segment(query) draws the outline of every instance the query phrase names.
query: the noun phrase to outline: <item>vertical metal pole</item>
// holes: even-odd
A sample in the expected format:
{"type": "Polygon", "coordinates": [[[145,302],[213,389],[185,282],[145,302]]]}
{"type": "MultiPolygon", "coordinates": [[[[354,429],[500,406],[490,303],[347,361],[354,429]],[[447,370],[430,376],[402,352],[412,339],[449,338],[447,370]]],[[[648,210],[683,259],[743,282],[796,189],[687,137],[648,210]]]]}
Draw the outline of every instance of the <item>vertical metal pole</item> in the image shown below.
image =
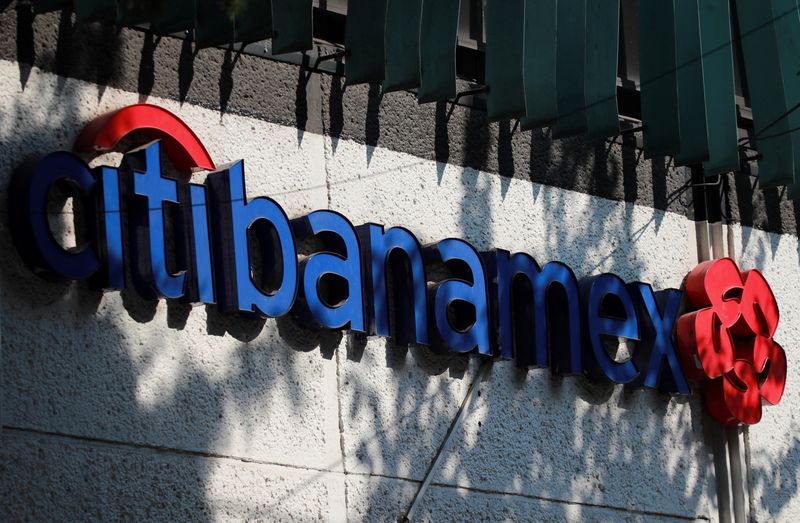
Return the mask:
{"type": "MultiPolygon", "coordinates": [[[[741,435],[738,427],[721,427],[722,435],[726,445],[727,462],[728,468],[730,493],[733,521],[737,523],[744,523],[746,519],[746,504],[744,463],[742,454],[741,435]]],[[[706,201],[709,230],[709,237],[712,250],[711,254],[713,259],[721,258],[726,256],[733,257],[733,253],[725,249],[724,241],[726,236],[723,224],[722,211],[721,207],[723,184],[724,180],[720,177],[718,185],[706,187],[706,201]]]]}
{"type": "Polygon", "coordinates": [[[692,167],[692,190],[693,200],[696,244],[698,263],[706,261],[710,259],[708,219],[705,200],[705,192],[703,172],[701,167],[692,167]]]}
{"type": "MultiPolygon", "coordinates": [[[[749,496],[745,435],[747,427],[735,427],[726,427],[726,437],[728,445],[728,455],[730,470],[730,479],[732,494],[734,522],[741,523],[748,521],[749,505],[749,496]]],[[[716,198],[717,205],[720,209],[719,217],[729,216],[730,209],[727,209],[725,216],[721,211],[722,197],[726,196],[725,201],[728,202],[729,181],[726,175],[722,179],[717,191],[716,198]]],[[[729,221],[725,220],[726,243],[724,255],[735,260],[734,232],[729,221]]],[[[720,244],[723,231],[720,226],[720,244]]]]}
{"type": "Polygon", "coordinates": [[[746,470],[746,462],[744,458],[742,439],[742,430],[738,427],[727,427],[727,435],[731,481],[734,516],[734,521],[738,523],[742,523],[747,521],[748,492],[745,487],[747,479],[746,470]]]}
{"type": "MultiPolygon", "coordinates": [[[[698,263],[722,256],[721,223],[721,216],[717,191],[711,190],[705,177],[701,166],[693,166],[692,171],[693,197],[698,263]]],[[[714,465],[719,521],[723,523],[729,523],[733,522],[730,469],[728,461],[727,436],[724,428],[704,411],[704,421],[711,444],[714,465]]]]}

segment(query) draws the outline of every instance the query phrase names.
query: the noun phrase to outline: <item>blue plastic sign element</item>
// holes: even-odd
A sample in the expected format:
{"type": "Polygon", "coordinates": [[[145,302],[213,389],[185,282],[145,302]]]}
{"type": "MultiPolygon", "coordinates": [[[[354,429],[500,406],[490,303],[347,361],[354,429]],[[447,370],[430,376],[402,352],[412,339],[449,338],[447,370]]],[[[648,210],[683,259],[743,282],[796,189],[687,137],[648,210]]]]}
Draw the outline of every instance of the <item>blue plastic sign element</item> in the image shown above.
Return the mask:
{"type": "Polygon", "coordinates": [[[182,194],[182,204],[181,223],[186,233],[181,244],[185,256],[189,261],[189,267],[194,270],[194,277],[188,283],[185,299],[191,303],[201,303],[212,304],[216,303],[216,295],[214,283],[212,261],[212,240],[210,232],[207,197],[207,189],[204,185],[192,184],[187,184],[182,194]]]}
{"type": "Polygon", "coordinates": [[[471,245],[460,239],[445,239],[431,248],[432,254],[446,264],[454,265],[459,262],[457,269],[466,268],[466,274],[461,274],[438,283],[432,289],[434,308],[434,321],[439,335],[444,344],[456,352],[465,353],[477,349],[479,354],[491,355],[489,316],[485,271],[482,259],[471,245]],[[458,322],[453,316],[453,309],[459,301],[473,310],[474,320],[469,314],[459,315],[463,318],[474,321],[458,322]]]}
{"type": "Polygon", "coordinates": [[[371,223],[359,228],[359,233],[368,260],[365,264],[370,276],[371,286],[367,285],[364,290],[367,295],[366,301],[372,305],[372,326],[369,332],[386,337],[393,335],[401,343],[415,342],[419,344],[429,345],[427,283],[422,246],[411,232],[401,227],[394,227],[385,231],[382,225],[371,223]],[[394,300],[392,304],[396,313],[393,318],[396,324],[390,326],[389,279],[386,274],[391,274],[394,300]],[[402,252],[403,260],[395,258],[402,252]]]}
{"type": "Polygon", "coordinates": [[[581,285],[587,335],[586,366],[589,375],[599,381],[604,380],[622,384],[629,383],[638,377],[639,371],[630,359],[620,362],[615,361],[606,350],[603,338],[607,336],[639,341],[639,330],[638,319],[633,300],[624,283],[618,276],[611,274],[602,274],[582,280],[581,285]]]}
{"type": "Polygon", "coordinates": [[[326,210],[317,210],[298,221],[295,227],[299,237],[314,235],[322,238],[324,246],[322,251],[311,255],[301,266],[305,302],[311,317],[319,326],[332,329],[347,328],[352,331],[365,332],[365,327],[362,285],[361,251],[356,231],[347,219],[339,213],[326,210]]]}
{"type": "Polygon", "coordinates": [[[497,313],[499,326],[500,356],[506,359],[516,356],[517,365],[521,367],[551,367],[554,373],[575,375],[583,373],[579,283],[571,270],[560,262],[547,263],[542,270],[531,256],[524,253],[513,254],[503,250],[497,250],[494,256],[497,286],[497,313]]]}
{"type": "Polygon", "coordinates": [[[286,214],[274,200],[264,197],[246,199],[243,161],[239,161],[209,175],[206,181],[212,200],[212,221],[216,240],[215,259],[215,275],[217,282],[218,300],[223,311],[236,311],[270,317],[278,317],[287,313],[293,305],[297,291],[297,264],[296,243],[286,214]],[[262,246],[261,257],[274,287],[267,289],[259,288],[253,280],[251,266],[253,259],[248,240],[248,232],[251,228],[259,236],[262,246]]]}
{"type": "Polygon", "coordinates": [[[121,184],[119,170],[108,166],[102,166],[95,173],[102,197],[97,203],[98,216],[103,233],[100,239],[100,250],[103,254],[105,269],[105,273],[99,281],[99,287],[106,289],[124,289],[125,285],[124,252],[124,245],[122,221],[121,184]]]}
{"type": "Polygon", "coordinates": [[[638,302],[637,306],[644,331],[648,334],[642,336],[642,342],[637,345],[634,357],[637,367],[644,370],[639,378],[628,385],[654,389],[667,393],[690,394],[690,388],[680,365],[673,338],[679,313],[681,308],[682,292],[672,289],[654,293],[650,285],[643,283],[635,283],[630,286],[636,289],[633,295],[638,302]]]}
{"type": "Polygon", "coordinates": [[[178,204],[178,184],[176,180],[162,176],[161,167],[160,143],[156,140],[144,148],[132,152],[125,156],[124,166],[132,171],[130,183],[131,194],[137,196],[130,212],[130,220],[133,225],[132,260],[131,268],[134,281],[138,292],[147,298],[183,298],[186,277],[185,270],[173,274],[169,269],[167,258],[165,223],[166,203],[178,204]]]}
{"type": "Polygon", "coordinates": [[[558,347],[558,351],[551,354],[551,366],[554,373],[561,375],[581,375],[584,369],[582,357],[580,302],[578,281],[571,269],[560,262],[550,262],[544,266],[537,280],[534,292],[538,303],[544,304],[537,318],[536,344],[540,346],[549,342],[553,346],[558,347]],[[556,328],[551,330],[545,318],[549,318],[549,323],[556,328]]]}
{"type": "Polygon", "coordinates": [[[532,257],[525,253],[518,253],[511,256],[509,252],[498,250],[494,257],[492,266],[496,275],[497,315],[499,327],[499,356],[503,359],[511,359],[517,354],[520,366],[548,367],[547,345],[536,347],[533,336],[536,318],[533,288],[540,272],[538,266],[532,257]],[[520,280],[524,280],[525,289],[521,290],[520,280]]]}
{"type": "Polygon", "coordinates": [[[56,185],[76,187],[83,195],[88,196],[95,186],[95,179],[88,167],[79,157],[67,152],[54,152],[38,160],[30,160],[23,163],[15,172],[9,188],[9,204],[11,233],[21,255],[30,268],[42,277],[55,280],[65,279],[80,280],[89,278],[99,269],[101,262],[95,249],[89,245],[78,252],[69,252],[58,243],[51,232],[47,216],[47,199],[51,189],[56,185]]]}

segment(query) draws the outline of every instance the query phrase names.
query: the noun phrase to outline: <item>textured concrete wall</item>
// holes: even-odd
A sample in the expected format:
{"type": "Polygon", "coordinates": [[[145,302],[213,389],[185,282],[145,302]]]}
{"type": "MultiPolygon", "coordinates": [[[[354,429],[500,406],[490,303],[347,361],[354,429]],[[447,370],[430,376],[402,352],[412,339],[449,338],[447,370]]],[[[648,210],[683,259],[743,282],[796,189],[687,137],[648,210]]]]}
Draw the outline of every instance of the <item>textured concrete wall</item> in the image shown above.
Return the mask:
{"type": "MultiPolygon", "coordinates": [[[[297,130],[291,111],[284,122],[246,111],[224,112],[201,103],[140,94],[143,89],[109,87],[131,72],[124,66],[116,76],[85,82],[12,61],[0,60],[0,333],[2,341],[2,426],[0,517],[4,520],[144,519],[393,520],[406,511],[478,371],[479,359],[396,345],[386,339],[307,331],[288,319],[258,321],[223,315],[212,308],[142,300],[132,291],[97,293],[82,283],[54,284],[37,279],[23,264],[9,238],[5,194],[11,170],[27,155],[68,148],[84,123],[101,112],[145,99],[175,112],[197,132],[218,164],[245,158],[248,195],[272,195],[292,218],[321,207],[341,211],[355,224],[371,221],[408,227],[425,243],[451,236],[466,239],[479,248],[503,248],[569,264],[579,277],[611,270],[627,280],[649,281],[657,288],[676,287],[695,263],[693,225],[681,212],[665,212],[652,202],[664,190],[637,182],[648,178],[656,184],[659,173],[621,146],[593,146],[567,145],[515,170],[533,169],[532,179],[546,179],[571,170],[579,181],[606,177],[623,197],[612,199],[533,182],[526,176],[497,176],[501,155],[489,134],[453,139],[423,125],[414,133],[434,154],[410,154],[391,130],[403,128],[394,111],[376,114],[366,87],[338,93],[331,77],[311,77],[324,99],[341,96],[338,104],[305,103],[308,130],[297,130]],[[389,148],[354,136],[375,133],[375,121],[389,148]],[[474,154],[488,158],[485,170],[462,166],[474,154]],[[442,159],[442,140],[460,153],[442,159]],[[620,176],[624,165],[633,165],[632,177],[620,176]]],[[[510,362],[495,362],[455,432],[421,504],[421,520],[716,520],[715,482],[700,397],[670,399],[652,392],[589,384],[581,378],[553,378],[548,371],[520,371],[510,362]]],[[[790,378],[784,404],[766,411],[763,423],[749,431],[751,513],[760,520],[798,518],[797,387],[790,378]]],[[[798,246],[795,236],[769,234],[738,226],[731,228],[732,248],[743,265],[763,268],[776,291],[784,315],[778,338],[788,351],[790,370],[796,366],[798,246]]],[[[248,70],[232,69],[238,75],[258,74],[258,64],[271,69],[264,79],[280,93],[295,92],[298,69],[269,62],[246,62],[248,70]]],[[[220,76],[212,64],[197,62],[195,86],[220,76]]],[[[71,228],[69,209],[54,221],[69,236],[71,228]]],[[[230,98],[246,106],[248,89],[238,88],[230,98]]],[[[109,153],[93,163],[118,163],[120,153],[109,153]]],[[[47,42],[37,49],[37,58],[46,61],[47,42]]],[[[277,96],[262,102],[284,107],[277,96]]],[[[415,122],[432,122],[417,113],[415,122]]],[[[468,110],[454,116],[470,120],[468,110]]]]}
{"type": "Polygon", "coordinates": [[[797,379],[800,366],[800,295],[797,290],[800,279],[800,247],[796,236],[772,234],[732,224],[726,236],[726,248],[742,267],[758,267],[765,275],[777,297],[780,308],[780,323],[774,339],[786,349],[788,372],[785,392],[780,406],[765,408],[762,422],[748,430],[748,465],[751,494],[751,517],[758,521],[800,521],[800,384],[797,379]]]}

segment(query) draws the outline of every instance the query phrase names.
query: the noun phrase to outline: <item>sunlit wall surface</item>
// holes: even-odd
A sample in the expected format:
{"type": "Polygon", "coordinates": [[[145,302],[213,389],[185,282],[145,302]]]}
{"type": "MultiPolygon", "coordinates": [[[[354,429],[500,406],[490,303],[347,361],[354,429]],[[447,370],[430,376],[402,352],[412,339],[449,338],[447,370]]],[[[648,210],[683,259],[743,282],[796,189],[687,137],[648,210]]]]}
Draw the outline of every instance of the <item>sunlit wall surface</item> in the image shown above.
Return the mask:
{"type": "MultiPolygon", "coordinates": [[[[700,396],[675,397],[592,384],[582,378],[552,376],[548,370],[520,370],[510,361],[494,362],[444,448],[439,449],[478,373],[478,357],[436,354],[422,346],[399,346],[388,339],[309,330],[290,318],[259,320],[222,314],[214,308],[145,300],[132,291],[100,293],[84,283],[49,283],[34,276],[12,246],[5,207],[0,218],[0,341],[2,360],[1,520],[161,519],[166,520],[393,520],[406,514],[437,455],[438,465],[418,505],[417,520],[717,520],[719,512],[709,429],[700,396]]],[[[485,112],[441,103],[420,106],[409,92],[380,97],[377,87],[344,86],[341,77],[309,73],[296,66],[213,48],[196,53],[186,41],[97,25],[80,28],[57,13],[37,16],[32,24],[9,6],[0,15],[0,206],[5,206],[10,173],[26,156],[69,148],[84,124],[103,112],[145,100],[176,113],[197,133],[218,165],[244,158],[248,194],[271,196],[294,218],[326,207],[343,213],[355,224],[371,222],[405,226],[425,244],[449,237],[463,238],[481,250],[500,248],[570,265],[578,277],[612,271],[627,281],[647,281],[657,289],[677,287],[698,260],[688,171],[661,157],[645,161],[634,140],[574,138],[555,142],[545,131],[520,132],[509,122],[487,124],[485,112]]],[[[742,267],[762,269],[778,299],[782,317],[776,337],[786,349],[790,369],[785,397],[745,436],[748,516],[760,521],[799,519],[800,387],[794,379],[800,336],[798,212],[777,190],[749,192],[751,180],[730,176],[723,247],[742,267]]],[[[76,241],[72,205],[54,206],[50,223],[66,246],[76,241]]],[[[93,165],[119,163],[120,151],[91,158],[93,165]]]]}

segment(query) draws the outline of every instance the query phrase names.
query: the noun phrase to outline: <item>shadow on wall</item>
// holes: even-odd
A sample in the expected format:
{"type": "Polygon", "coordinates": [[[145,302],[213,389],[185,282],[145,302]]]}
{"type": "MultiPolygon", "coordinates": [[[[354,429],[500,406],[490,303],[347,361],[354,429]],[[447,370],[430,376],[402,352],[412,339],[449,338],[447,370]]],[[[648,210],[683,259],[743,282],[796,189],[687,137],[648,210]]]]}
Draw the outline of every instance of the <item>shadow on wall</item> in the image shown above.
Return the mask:
{"type": "MultiPolygon", "coordinates": [[[[212,306],[197,310],[177,303],[155,304],[128,291],[104,296],[81,283],[45,283],[24,267],[10,241],[5,197],[0,230],[0,329],[2,333],[4,457],[0,464],[4,485],[0,511],[9,521],[20,514],[53,518],[52,508],[62,507],[61,519],[123,516],[202,520],[223,517],[280,517],[316,497],[313,485],[292,485],[267,503],[257,502],[245,491],[218,498],[221,464],[212,457],[285,454],[289,464],[297,451],[314,453],[325,441],[303,438],[317,433],[324,390],[313,386],[331,359],[338,359],[341,438],[349,480],[376,481],[363,496],[363,516],[377,519],[403,513],[466,392],[474,361],[460,356],[435,354],[425,348],[301,328],[292,319],[256,320],[220,314],[212,306]],[[36,439],[46,433],[73,450],[78,462],[62,464],[49,439],[36,439]],[[108,450],[121,443],[126,449],[122,458],[108,450]],[[366,418],[371,431],[358,430],[366,418]]],[[[692,461],[710,464],[693,438],[702,432],[699,411],[680,400],[585,383],[581,378],[550,378],[546,371],[526,371],[498,363],[482,389],[482,401],[468,415],[463,433],[455,434],[454,451],[435,480],[435,488],[456,484],[489,493],[515,492],[535,498],[570,501],[549,507],[555,519],[590,517],[595,507],[610,506],[628,511],[649,502],[627,494],[641,491],[639,472],[662,481],[654,497],[677,502],[678,514],[703,515],[707,484],[688,473],[692,461]],[[657,452],[666,438],[693,447],[684,461],[657,452]],[[686,425],[664,427],[667,412],[679,410],[686,425]]],[[[492,247],[496,197],[476,171],[496,156],[503,198],[514,175],[570,184],[580,172],[591,172],[595,184],[623,183],[626,201],[637,201],[640,163],[631,147],[612,148],[604,141],[566,140],[560,153],[545,133],[512,134],[510,124],[488,124],[483,113],[467,110],[465,120],[446,120],[447,104],[432,107],[433,145],[438,172],[429,172],[431,181],[443,184],[444,165],[456,151],[468,160],[459,177],[464,190],[458,217],[463,238],[492,247]],[[528,165],[517,164],[514,150],[529,148],[528,165]],[[455,152],[449,138],[454,132],[467,137],[455,152]]],[[[602,269],[635,280],[644,270],[637,240],[645,226],[635,226],[633,205],[624,205],[625,217],[613,217],[613,204],[592,206],[575,232],[572,194],[532,185],[532,200],[549,219],[543,232],[547,259],[566,262],[582,275],[602,269]],[[598,244],[611,236],[620,239],[615,248],[598,244]]],[[[0,115],[0,163],[6,171],[24,154],[66,148],[75,136],[18,126],[23,109],[11,102],[11,110],[0,115]]],[[[86,61],[102,89],[118,71],[117,35],[105,25],[83,27],[97,39],[97,54],[86,61]]],[[[758,473],[764,492],[781,492],[781,498],[767,502],[774,514],[799,490],[791,470],[776,474],[758,473]]],[[[334,77],[328,103],[327,131],[335,144],[345,128],[344,88],[334,77]]],[[[17,39],[21,87],[25,89],[34,57],[33,36],[20,9],[17,39]]],[[[380,92],[369,88],[362,140],[373,147],[381,142],[380,92]]],[[[192,48],[186,41],[177,60],[177,98],[184,102],[195,74],[192,48]]],[[[154,49],[159,43],[146,36],[139,66],[139,93],[146,98],[153,84],[154,49]]],[[[228,51],[219,78],[219,110],[224,112],[235,88],[232,73],[238,60],[228,51]]],[[[81,111],[67,89],[51,101],[65,120],[76,121],[81,111]]],[[[303,128],[309,116],[302,72],[296,93],[297,126],[303,128]]],[[[663,160],[652,165],[654,199],[667,198],[663,160]]],[[[73,27],[62,18],[56,60],[68,55],[73,27]]],[[[459,491],[460,503],[449,510],[467,507],[478,494],[459,491]]],[[[339,470],[339,463],[321,463],[320,470],[339,470]]],[[[664,214],[653,212],[656,230],[664,214]]],[[[263,490],[263,477],[250,486],[263,490]]]]}

